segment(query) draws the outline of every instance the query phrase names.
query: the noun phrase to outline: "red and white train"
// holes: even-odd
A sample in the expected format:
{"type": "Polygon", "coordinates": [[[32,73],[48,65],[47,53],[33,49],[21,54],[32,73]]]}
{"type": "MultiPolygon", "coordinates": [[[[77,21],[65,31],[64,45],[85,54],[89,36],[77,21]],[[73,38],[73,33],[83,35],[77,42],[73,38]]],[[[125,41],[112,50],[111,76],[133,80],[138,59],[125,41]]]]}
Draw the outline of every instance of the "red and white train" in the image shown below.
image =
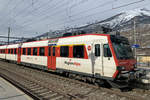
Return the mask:
{"type": "Polygon", "coordinates": [[[0,46],[0,58],[6,60],[13,61],[19,64],[25,64],[29,65],[33,67],[36,67],[47,70],[52,70],[57,72],[66,73],[72,73],[86,77],[89,77],[93,79],[101,79],[114,81],[116,83],[123,79],[125,77],[129,79],[134,73],[134,65],[136,64],[136,60],[134,58],[132,54],[131,48],[127,39],[121,36],[105,34],[83,34],[81,35],[63,37],[38,41],[28,42],[17,44],[15,44],[0,46]]]}

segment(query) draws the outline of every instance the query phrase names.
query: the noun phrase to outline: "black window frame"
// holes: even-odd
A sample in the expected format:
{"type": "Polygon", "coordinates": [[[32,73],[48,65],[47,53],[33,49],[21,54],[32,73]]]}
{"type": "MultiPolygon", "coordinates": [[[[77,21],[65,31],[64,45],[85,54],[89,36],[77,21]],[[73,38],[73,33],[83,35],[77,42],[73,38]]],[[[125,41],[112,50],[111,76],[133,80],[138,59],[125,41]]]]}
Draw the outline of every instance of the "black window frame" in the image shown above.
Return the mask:
{"type": "Polygon", "coordinates": [[[100,57],[101,55],[100,44],[95,44],[95,55],[96,57],[100,57]],[[99,46],[99,48],[96,47],[99,46]]]}
{"type": "Polygon", "coordinates": [[[25,55],[26,55],[26,48],[23,48],[23,50],[22,54],[25,55]]]}
{"type": "Polygon", "coordinates": [[[112,57],[112,53],[110,47],[109,46],[109,44],[104,44],[103,46],[104,56],[105,57],[112,57]],[[106,45],[110,48],[107,48],[105,50],[105,45],[106,45]]]}
{"type": "Polygon", "coordinates": [[[84,58],[84,45],[74,45],[73,48],[73,57],[76,58],[84,58]],[[82,46],[82,51],[81,49],[82,46]],[[77,52],[77,50],[78,50],[78,51],[77,52]]]}
{"type": "Polygon", "coordinates": [[[38,48],[33,48],[33,56],[37,56],[38,52],[38,48]],[[36,51],[36,52],[35,53],[35,51],[36,51]]]}
{"type": "Polygon", "coordinates": [[[15,48],[14,50],[14,54],[17,54],[17,49],[15,48]]]}
{"type": "Polygon", "coordinates": [[[60,49],[60,56],[63,57],[69,57],[69,46],[61,46],[60,49]]]}
{"type": "Polygon", "coordinates": [[[53,53],[52,51],[54,57],[56,54],[55,53],[56,47],[53,47],[53,53]]]}
{"type": "Polygon", "coordinates": [[[8,48],[8,54],[12,53],[11,52],[10,48],[9,50],[8,48]]]}
{"type": "Polygon", "coordinates": [[[31,55],[31,48],[27,48],[27,55],[31,55]]]}
{"type": "Polygon", "coordinates": [[[13,54],[13,50],[12,48],[10,53],[13,54]]]}
{"type": "Polygon", "coordinates": [[[40,47],[39,50],[39,56],[45,56],[45,49],[45,47],[40,47]],[[43,53],[42,51],[43,51],[44,51],[43,53]],[[42,50],[42,49],[43,49],[44,50],[42,50]]]}

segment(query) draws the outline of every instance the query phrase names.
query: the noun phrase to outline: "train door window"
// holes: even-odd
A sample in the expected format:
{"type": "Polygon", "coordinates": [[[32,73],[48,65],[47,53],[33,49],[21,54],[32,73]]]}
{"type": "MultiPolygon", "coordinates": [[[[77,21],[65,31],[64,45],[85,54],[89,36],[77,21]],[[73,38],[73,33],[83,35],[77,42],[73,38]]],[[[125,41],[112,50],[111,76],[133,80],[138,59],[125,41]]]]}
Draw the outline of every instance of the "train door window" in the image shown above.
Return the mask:
{"type": "Polygon", "coordinates": [[[27,53],[27,55],[31,55],[31,48],[28,48],[27,53]]]}
{"type": "Polygon", "coordinates": [[[17,49],[14,49],[14,54],[17,54],[17,49]]]}
{"type": "Polygon", "coordinates": [[[48,56],[51,56],[51,47],[49,47],[48,52],[48,56]]]}
{"type": "Polygon", "coordinates": [[[73,57],[78,58],[84,58],[84,46],[82,45],[76,45],[78,46],[73,46],[73,57]]]}
{"type": "Polygon", "coordinates": [[[53,56],[55,56],[55,47],[53,47],[53,56]]]}
{"type": "Polygon", "coordinates": [[[33,55],[37,55],[37,48],[33,48],[33,55]]]}
{"type": "Polygon", "coordinates": [[[26,48],[23,48],[23,55],[26,55],[26,48]]]}
{"type": "Polygon", "coordinates": [[[44,47],[40,47],[39,56],[44,56],[45,54],[45,48],[44,47]]]}
{"type": "Polygon", "coordinates": [[[104,57],[112,57],[112,54],[108,44],[104,44],[104,57]]]}
{"type": "Polygon", "coordinates": [[[100,56],[100,44],[95,44],[95,55],[96,57],[100,56]]]}
{"type": "Polygon", "coordinates": [[[13,54],[13,49],[11,49],[11,54],[13,54]]]}
{"type": "Polygon", "coordinates": [[[60,56],[63,57],[68,57],[69,55],[69,46],[61,46],[60,49],[60,56]]]}

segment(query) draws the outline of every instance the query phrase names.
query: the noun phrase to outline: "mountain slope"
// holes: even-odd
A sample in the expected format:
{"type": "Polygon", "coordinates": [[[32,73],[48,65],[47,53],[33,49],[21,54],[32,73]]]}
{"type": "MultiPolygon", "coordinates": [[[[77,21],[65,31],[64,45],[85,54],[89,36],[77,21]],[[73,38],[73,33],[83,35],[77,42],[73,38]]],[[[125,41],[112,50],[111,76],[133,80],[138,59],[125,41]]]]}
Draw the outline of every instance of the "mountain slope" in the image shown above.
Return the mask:
{"type": "Polygon", "coordinates": [[[133,26],[133,19],[134,21],[135,19],[136,23],[150,24],[150,10],[144,9],[135,9],[137,10],[133,10],[121,13],[105,20],[100,22],[98,22],[98,24],[108,27],[115,29],[119,29],[124,27],[128,27],[126,26],[130,27],[132,23],[133,26]]]}

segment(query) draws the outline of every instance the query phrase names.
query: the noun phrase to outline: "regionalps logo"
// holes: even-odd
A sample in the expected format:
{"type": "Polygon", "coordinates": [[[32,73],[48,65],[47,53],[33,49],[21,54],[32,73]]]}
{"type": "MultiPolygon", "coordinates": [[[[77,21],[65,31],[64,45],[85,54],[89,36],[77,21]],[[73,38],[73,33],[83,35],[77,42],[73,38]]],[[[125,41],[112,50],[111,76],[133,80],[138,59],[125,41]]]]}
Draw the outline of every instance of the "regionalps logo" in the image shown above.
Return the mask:
{"type": "Polygon", "coordinates": [[[81,64],[77,62],[72,62],[70,61],[66,62],[68,61],[63,62],[68,65],[70,65],[81,66],[81,64]]]}

